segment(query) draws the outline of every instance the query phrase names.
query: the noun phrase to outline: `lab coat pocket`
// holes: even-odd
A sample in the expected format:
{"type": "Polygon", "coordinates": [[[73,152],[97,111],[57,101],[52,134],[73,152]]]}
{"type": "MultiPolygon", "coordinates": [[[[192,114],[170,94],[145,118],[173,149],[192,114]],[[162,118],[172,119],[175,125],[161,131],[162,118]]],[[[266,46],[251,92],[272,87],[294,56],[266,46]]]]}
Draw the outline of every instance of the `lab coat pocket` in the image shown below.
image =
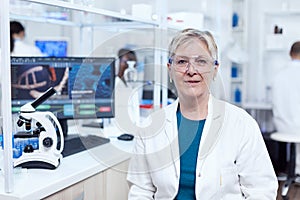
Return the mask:
{"type": "Polygon", "coordinates": [[[242,199],[242,194],[240,189],[239,178],[237,170],[238,169],[234,166],[235,167],[225,168],[221,169],[220,179],[220,183],[221,195],[223,200],[229,199],[231,200],[238,199],[242,199]]]}

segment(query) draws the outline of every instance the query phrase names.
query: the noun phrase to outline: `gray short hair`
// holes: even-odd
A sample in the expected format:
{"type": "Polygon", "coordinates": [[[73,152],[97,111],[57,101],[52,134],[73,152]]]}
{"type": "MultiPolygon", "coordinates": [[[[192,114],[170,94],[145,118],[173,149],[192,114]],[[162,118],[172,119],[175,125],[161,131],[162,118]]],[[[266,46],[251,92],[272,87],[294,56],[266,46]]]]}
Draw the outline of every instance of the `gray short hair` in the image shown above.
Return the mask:
{"type": "Polygon", "coordinates": [[[208,31],[201,31],[196,29],[188,28],[190,29],[185,29],[179,32],[172,40],[169,46],[169,58],[175,55],[175,51],[177,50],[179,46],[194,38],[197,38],[202,41],[206,44],[210,54],[214,60],[218,61],[218,51],[217,46],[215,42],[215,40],[212,34],[208,31]]]}

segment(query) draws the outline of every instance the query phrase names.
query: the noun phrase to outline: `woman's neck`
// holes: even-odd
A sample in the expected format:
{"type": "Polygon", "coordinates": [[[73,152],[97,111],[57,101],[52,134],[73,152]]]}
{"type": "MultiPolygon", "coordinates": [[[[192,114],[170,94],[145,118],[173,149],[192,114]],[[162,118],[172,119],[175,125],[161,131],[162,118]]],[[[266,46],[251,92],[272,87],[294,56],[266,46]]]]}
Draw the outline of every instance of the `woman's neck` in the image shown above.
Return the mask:
{"type": "Polygon", "coordinates": [[[206,119],[208,112],[208,107],[209,95],[205,95],[205,96],[197,98],[187,99],[183,99],[179,98],[180,106],[180,110],[183,116],[191,120],[201,120],[206,119]]]}

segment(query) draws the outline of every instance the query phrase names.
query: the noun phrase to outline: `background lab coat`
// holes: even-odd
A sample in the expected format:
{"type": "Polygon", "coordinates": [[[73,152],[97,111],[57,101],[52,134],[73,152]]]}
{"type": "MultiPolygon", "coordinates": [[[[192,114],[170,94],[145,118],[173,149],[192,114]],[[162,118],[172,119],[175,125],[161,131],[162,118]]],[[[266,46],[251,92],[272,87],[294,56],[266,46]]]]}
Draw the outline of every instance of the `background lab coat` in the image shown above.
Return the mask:
{"type": "Polygon", "coordinates": [[[300,77],[299,79],[300,73],[300,60],[296,61],[289,62],[289,66],[287,66],[278,73],[274,78],[272,84],[273,102],[273,106],[274,122],[278,131],[286,132],[293,131],[293,130],[299,132],[300,128],[300,77]]]}
{"type": "MultiPolygon", "coordinates": [[[[272,200],[276,199],[278,183],[275,173],[259,128],[255,120],[243,110],[233,105],[216,100],[212,97],[210,97],[208,109],[208,114],[203,131],[197,161],[195,190],[197,199],[234,200],[239,199],[272,200]],[[223,112],[218,111],[219,105],[223,105],[223,112]]],[[[131,185],[129,196],[129,200],[140,199],[174,199],[177,193],[179,183],[180,169],[179,153],[177,135],[178,135],[176,113],[178,101],[166,107],[165,111],[156,112],[152,117],[152,123],[157,123],[156,126],[145,128],[140,134],[141,137],[136,137],[136,144],[133,156],[129,166],[128,180],[131,185]]]]}
{"type": "Polygon", "coordinates": [[[24,42],[24,41],[17,39],[14,42],[14,49],[12,53],[11,52],[11,56],[44,56],[40,50],[40,49],[35,46],[29,45],[24,42]]]}
{"type": "Polygon", "coordinates": [[[133,132],[134,127],[128,128],[130,124],[134,125],[132,124],[138,125],[140,121],[140,116],[139,99],[140,101],[139,95],[138,88],[132,88],[130,85],[126,86],[124,82],[117,76],[115,78],[115,117],[121,127],[125,129],[125,131],[129,132],[133,132]],[[130,121],[125,122],[127,121],[126,120],[130,119],[130,121]]]}

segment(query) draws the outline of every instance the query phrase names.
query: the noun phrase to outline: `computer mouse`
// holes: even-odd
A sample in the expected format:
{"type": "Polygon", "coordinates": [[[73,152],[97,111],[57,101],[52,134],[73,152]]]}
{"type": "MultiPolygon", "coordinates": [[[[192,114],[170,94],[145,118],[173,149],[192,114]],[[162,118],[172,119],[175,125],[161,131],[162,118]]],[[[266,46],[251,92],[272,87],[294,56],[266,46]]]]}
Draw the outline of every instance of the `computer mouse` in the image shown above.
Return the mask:
{"type": "Polygon", "coordinates": [[[133,140],[134,136],[131,134],[126,133],[119,135],[117,138],[120,140],[129,141],[133,140]]]}

